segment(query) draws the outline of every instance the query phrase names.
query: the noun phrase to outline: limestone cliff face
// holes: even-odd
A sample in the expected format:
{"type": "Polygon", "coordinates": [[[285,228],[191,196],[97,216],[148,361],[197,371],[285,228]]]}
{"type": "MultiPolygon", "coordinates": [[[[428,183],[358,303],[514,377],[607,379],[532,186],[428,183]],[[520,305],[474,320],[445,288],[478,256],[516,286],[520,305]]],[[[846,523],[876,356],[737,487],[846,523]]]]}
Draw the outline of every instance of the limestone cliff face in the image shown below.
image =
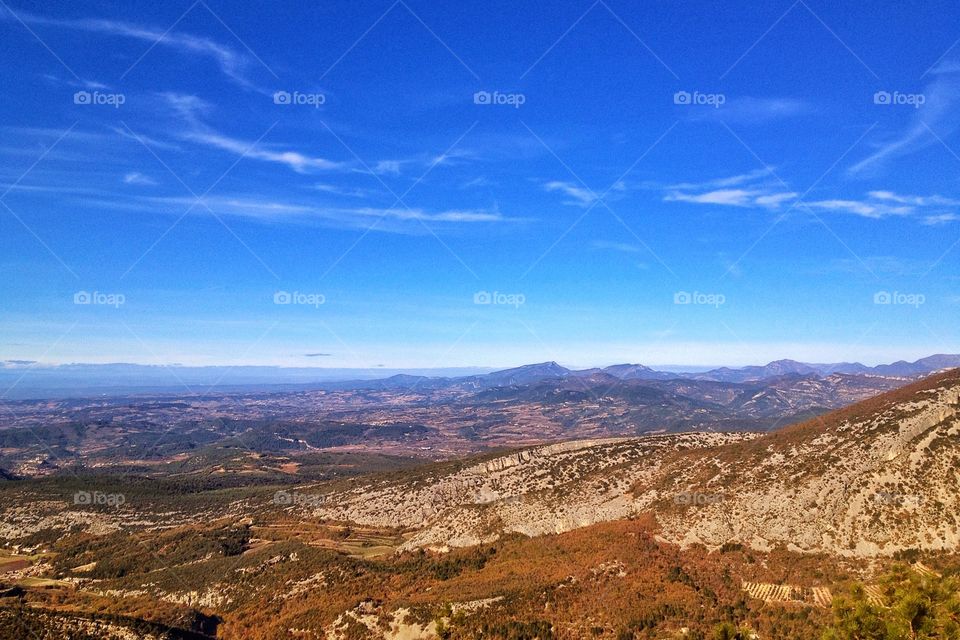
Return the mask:
{"type": "Polygon", "coordinates": [[[721,499],[658,512],[665,539],[687,544],[697,542],[713,546],[734,540],[764,549],[779,543],[794,549],[860,556],[887,555],[906,548],[960,549],[960,383],[953,376],[932,387],[917,390],[901,401],[891,402],[875,413],[855,416],[830,424],[828,417],[823,428],[805,433],[785,433],[779,438],[765,438],[750,444],[763,446],[738,448],[688,459],[684,468],[675,466],[665,470],[664,482],[693,491],[721,495],[721,499]]]}
{"type": "Polygon", "coordinates": [[[326,503],[314,512],[314,516],[377,526],[400,526],[416,530],[407,547],[429,546],[440,547],[467,546],[493,539],[506,531],[534,535],[561,532],[599,522],[625,518],[637,513],[650,500],[640,501],[628,492],[634,483],[654,472],[664,454],[740,441],[754,437],[748,434],[678,434],[646,437],[577,441],[539,447],[481,462],[445,476],[412,478],[401,482],[369,485],[328,497],[326,503]]]}

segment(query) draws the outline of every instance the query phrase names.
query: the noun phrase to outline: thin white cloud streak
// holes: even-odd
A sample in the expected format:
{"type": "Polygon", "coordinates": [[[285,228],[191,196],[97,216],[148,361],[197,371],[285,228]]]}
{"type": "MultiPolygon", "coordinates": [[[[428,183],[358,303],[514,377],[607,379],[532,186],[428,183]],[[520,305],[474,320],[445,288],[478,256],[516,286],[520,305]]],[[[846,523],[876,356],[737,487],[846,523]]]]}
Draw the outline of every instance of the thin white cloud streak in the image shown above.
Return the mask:
{"type": "Polygon", "coordinates": [[[255,144],[251,141],[241,140],[216,131],[204,122],[203,115],[211,111],[213,106],[197,96],[173,93],[164,93],[160,96],[166,101],[169,107],[185,121],[187,129],[174,134],[182,139],[257,160],[284,165],[298,173],[308,173],[316,171],[348,170],[352,164],[335,161],[290,150],[272,150],[264,143],[255,144]]]}
{"type": "Polygon", "coordinates": [[[811,106],[802,100],[793,98],[761,98],[745,96],[729,98],[726,103],[717,108],[705,107],[691,110],[691,120],[720,120],[729,123],[752,125],[762,124],[776,120],[800,116],[812,111],[811,106]]]}
{"type": "Polygon", "coordinates": [[[360,188],[344,187],[326,183],[318,183],[311,186],[315,190],[324,193],[354,198],[365,198],[371,195],[371,190],[360,188]]]}
{"type": "MultiPolygon", "coordinates": [[[[117,20],[92,18],[74,19],[52,18],[23,11],[17,11],[15,15],[27,24],[46,26],[132,39],[169,49],[180,54],[193,54],[213,59],[224,74],[241,86],[264,93],[270,92],[253,84],[246,75],[252,61],[250,57],[228,46],[207,38],[184,33],[173,30],[166,32],[162,29],[137,25],[117,20]]],[[[0,18],[12,21],[16,19],[9,11],[1,11],[0,18]]]]}
{"type": "Polygon", "coordinates": [[[699,182],[692,183],[692,182],[679,183],[666,186],[665,189],[673,191],[694,191],[726,188],[733,187],[756,181],[771,176],[775,170],[774,166],[764,168],[741,174],[699,182]]]}
{"type": "Polygon", "coordinates": [[[139,172],[130,172],[124,175],[123,180],[124,184],[144,186],[152,186],[157,184],[155,180],[139,172]]]}
{"type": "Polygon", "coordinates": [[[675,192],[668,194],[664,197],[664,201],[675,201],[699,204],[709,204],[727,206],[776,208],[785,202],[796,198],[798,194],[794,192],[767,192],[759,190],[743,189],[720,189],[698,194],[675,192]]]}
{"type": "Polygon", "coordinates": [[[867,197],[863,199],[831,199],[804,203],[803,205],[822,210],[853,214],[866,218],[877,219],[923,215],[922,224],[947,224],[957,219],[956,215],[949,212],[930,212],[924,215],[924,210],[931,208],[955,207],[960,205],[960,201],[936,195],[926,196],[903,195],[884,190],[868,192],[867,197]]]}
{"type": "Polygon", "coordinates": [[[593,204],[597,200],[597,195],[587,189],[580,187],[568,182],[558,181],[551,181],[544,184],[544,189],[549,192],[560,192],[573,199],[564,202],[564,204],[571,204],[576,206],[587,207],[593,204]]]}
{"type": "Polygon", "coordinates": [[[854,214],[865,218],[880,219],[895,216],[908,216],[914,214],[914,208],[909,206],[891,205],[880,202],[872,202],[860,200],[838,199],[831,199],[827,200],[815,201],[805,203],[804,206],[822,210],[854,214]]]}
{"type": "Polygon", "coordinates": [[[754,203],[762,207],[769,208],[776,208],[784,203],[795,199],[799,195],[795,192],[781,192],[758,196],[754,199],[754,203]]]}
{"type": "Polygon", "coordinates": [[[953,222],[960,221],[960,215],[952,213],[944,213],[935,215],[927,216],[922,220],[922,224],[929,226],[938,226],[948,224],[953,222]]]}
{"type": "Polygon", "coordinates": [[[933,206],[960,206],[960,200],[942,197],[938,195],[928,196],[921,196],[903,195],[888,191],[871,191],[867,193],[873,199],[896,202],[902,204],[920,207],[933,206]]]}
{"type": "MultiPolygon", "coordinates": [[[[956,131],[960,125],[960,65],[954,62],[943,62],[930,72],[934,79],[921,91],[926,100],[923,105],[916,109],[910,108],[911,122],[896,138],[882,145],[873,153],[848,168],[847,173],[853,176],[879,172],[893,159],[911,154],[944,140],[956,131]]],[[[893,109],[899,107],[887,104],[876,106],[883,109],[893,109]]]]}
{"type": "Polygon", "coordinates": [[[311,157],[295,151],[274,151],[257,146],[250,142],[233,138],[225,135],[208,131],[198,131],[184,134],[184,139],[234,153],[248,158],[285,165],[298,173],[308,173],[312,170],[328,171],[341,169],[346,165],[342,163],[318,157],[311,157]]]}
{"type": "Polygon", "coordinates": [[[466,209],[449,209],[437,211],[428,211],[421,208],[345,207],[332,207],[282,201],[258,196],[210,196],[197,201],[190,197],[146,197],[117,199],[107,198],[95,201],[87,200],[88,205],[178,215],[192,206],[194,215],[203,216],[207,207],[218,215],[238,217],[267,223],[304,224],[313,223],[341,228],[369,228],[376,231],[413,235],[425,232],[422,223],[436,224],[448,228],[477,224],[494,225],[518,223],[525,220],[506,216],[497,211],[466,209]]]}
{"type": "Polygon", "coordinates": [[[923,216],[920,223],[927,225],[947,224],[958,219],[956,215],[942,209],[960,206],[960,200],[936,195],[927,196],[905,195],[888,190],[870,190],[864,198],[836,198],[811,201],[799,200],[799,193],[780,190],[763,179],[773,172],[769,169],[698,183],[680,183],[667,188],[662,200],[670,202],[682,202],[695,204],[776,210],[786,207],[801,209],[806,208],[854,215],[865,218],[878,220],[893,217],[923,216]]]}

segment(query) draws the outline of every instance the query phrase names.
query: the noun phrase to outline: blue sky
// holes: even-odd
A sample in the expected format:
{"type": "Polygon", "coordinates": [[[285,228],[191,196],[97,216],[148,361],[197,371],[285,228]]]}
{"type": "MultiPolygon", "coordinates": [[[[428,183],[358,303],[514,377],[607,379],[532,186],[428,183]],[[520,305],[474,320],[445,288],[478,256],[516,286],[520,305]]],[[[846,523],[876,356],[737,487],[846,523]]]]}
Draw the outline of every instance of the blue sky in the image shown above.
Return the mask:
{"type": "Polygon", "coordinates": [[[957,3],[696,2],[431,3],[412,0],[309,3],[288,7],[208,0],[192,3],[27,2],[0,6],[0,58],[5,98],[0,104],[0,360],[366,367],[506,366],[549,359],[577,367],[627,361],[651,364],[749,364],[780,358],[874,363],[960,350],[956,323],[960,248],[960,38],[957,3]]]}

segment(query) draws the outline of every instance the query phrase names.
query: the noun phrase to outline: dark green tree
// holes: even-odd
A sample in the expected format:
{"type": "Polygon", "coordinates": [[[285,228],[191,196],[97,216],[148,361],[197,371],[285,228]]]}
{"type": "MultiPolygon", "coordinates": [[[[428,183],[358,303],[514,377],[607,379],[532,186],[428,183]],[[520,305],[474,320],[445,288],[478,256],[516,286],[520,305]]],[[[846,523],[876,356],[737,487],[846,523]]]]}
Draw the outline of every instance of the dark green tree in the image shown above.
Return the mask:
{"type": "Polygon", "coordinates": [[[960,583],[955,579],[924,575],[903,567],[898,567],[880,581],[883,604],[870,601],[863,585],[854,585],[848,594],[835,598],[833,604],[833,623],[823,636],[823,640],[951,640],[960,638],[960,583]]]}

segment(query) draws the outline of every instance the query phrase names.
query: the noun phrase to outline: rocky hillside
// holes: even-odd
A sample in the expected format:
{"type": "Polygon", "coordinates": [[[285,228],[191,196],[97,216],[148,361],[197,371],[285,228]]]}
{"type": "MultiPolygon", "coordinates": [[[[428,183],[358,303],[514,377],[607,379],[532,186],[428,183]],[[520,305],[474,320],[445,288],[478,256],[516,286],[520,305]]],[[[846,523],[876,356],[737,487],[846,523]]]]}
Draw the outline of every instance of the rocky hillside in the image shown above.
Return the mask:
{"type": "Polygon", "coordinates": [[[501,533],[517,532],[532,536],[566,531],[596,523],[625,518],[637,513],[642,504],[628,491],[640,478],[649,478],[666,454],[751,439],[754,434],[714,434],[694,433],[623,439],[586,440],[539,447],[493,458],[441,475],[422,473],[397,480],[367,484],[325,497],[324,504],[313,512],[316,517],[380,527],[398,526],[416,531],[405,546],[453,547],[474,545],[497,538],[501,533]]]}
{"type": "Polygon", "coordinates": [[[397,526],[413,531],[405,546],[466,546],[493,539],[506,531],[534,535],[566,531],[594,523],[650,513],[658,519],[663,539],[685,545],[701,543],[713,548],[732,541],[765,550],[781,544],[793,550],[820,551],[853,556],[888,555],[907,548],[956,550],[960,543],[960,371],[951,371],[769,435],[700,433],[574,442],[531,449],[449,471],[375,482],[328,495],[314,516],[377,526],[397,526]]]}
{"type": "Polygon", "coordinates": [[[634,487],[639,501],[651,500],[666,539],[687,544],[698,542],[715,547],[732,540],[763,549],[780,543],[797,550],[864,556],[887,555],[908,548],[957,550],[960,543],[960,374],[955,370],[747,443],[739,443],[713,451],[696,452],[665,462],[658,483],[634,487]],[[680,504],[662,497],[682,490],[696,498],[680,504]]]}

